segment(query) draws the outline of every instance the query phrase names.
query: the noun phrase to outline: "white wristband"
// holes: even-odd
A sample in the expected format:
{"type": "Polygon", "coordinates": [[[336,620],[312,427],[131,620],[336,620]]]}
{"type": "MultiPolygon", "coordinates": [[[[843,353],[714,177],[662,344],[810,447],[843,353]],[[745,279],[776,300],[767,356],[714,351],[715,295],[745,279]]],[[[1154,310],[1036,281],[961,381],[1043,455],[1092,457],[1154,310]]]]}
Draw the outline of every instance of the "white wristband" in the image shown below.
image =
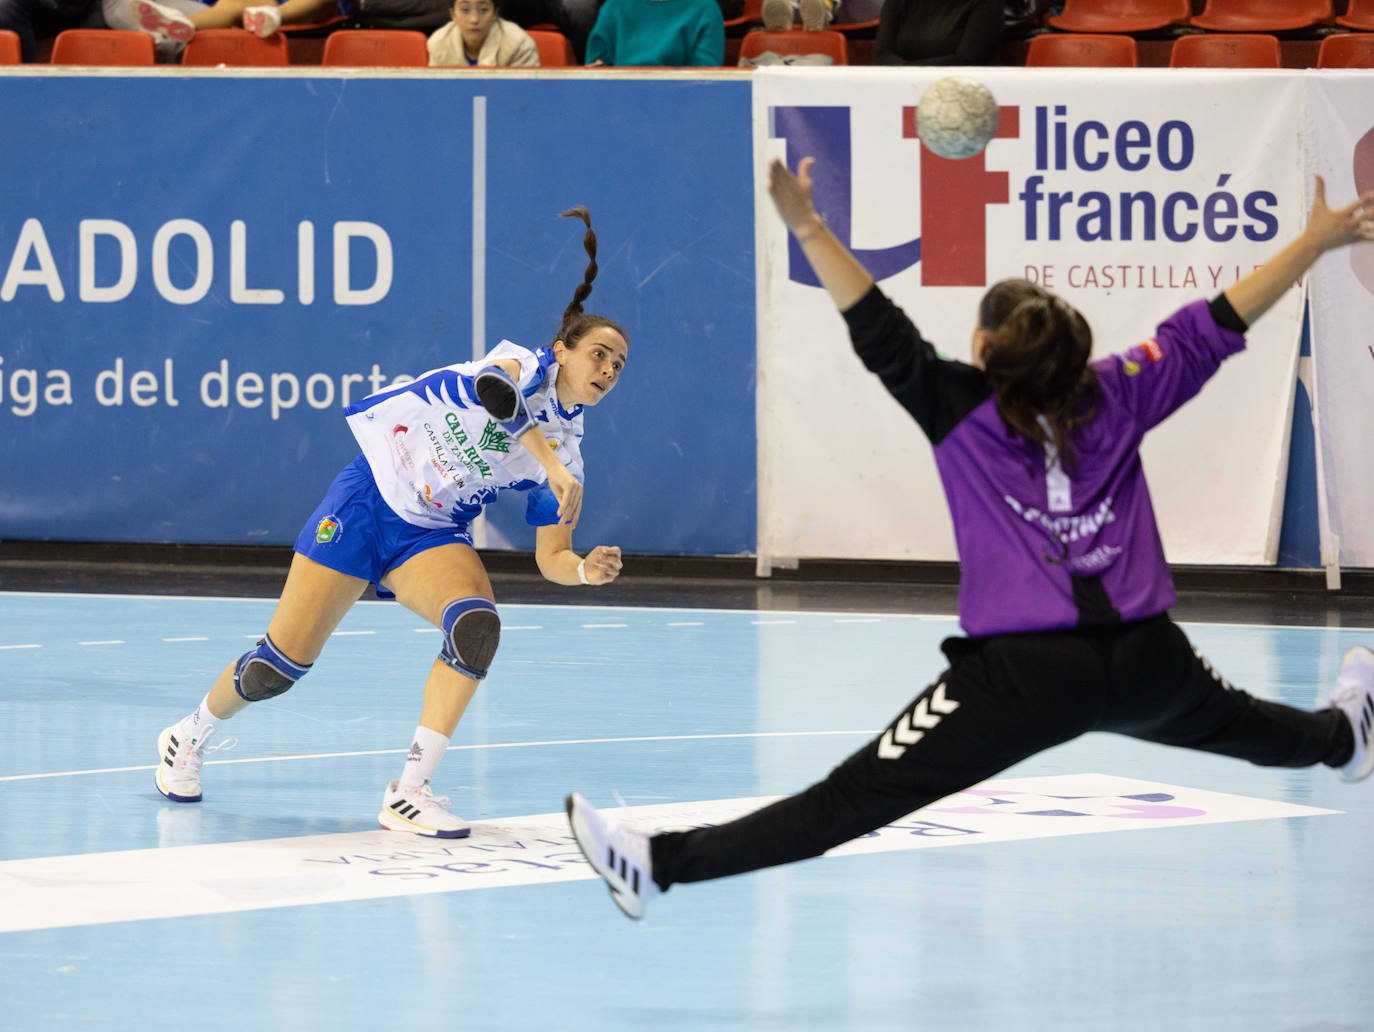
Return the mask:
{"type": "Polygon", "coordinates": [[[590,585],[591,582],[587,578],[585,566],[586,562],[585,557],[579,561],[577,568],[577,572],[580,583],[584,585],[590,585]]]}

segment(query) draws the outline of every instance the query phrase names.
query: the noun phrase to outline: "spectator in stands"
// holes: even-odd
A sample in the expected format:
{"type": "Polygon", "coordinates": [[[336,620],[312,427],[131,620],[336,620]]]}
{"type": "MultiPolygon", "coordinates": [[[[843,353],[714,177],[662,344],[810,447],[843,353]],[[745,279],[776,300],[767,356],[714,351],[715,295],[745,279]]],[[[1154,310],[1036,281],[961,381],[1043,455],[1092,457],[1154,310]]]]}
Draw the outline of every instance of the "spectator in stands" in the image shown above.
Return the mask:
{"type": "Polygon", "coordinates": [[[724,27],[721,9],[715,0],[605,0],[587,42],[586,64],[612,66],[722,66],[724,59],[724,27]]]}
{"type": "Polygon", "coordinates": [[[501,18],[498,0],[453,0],[450,10],[451,21],[433,33],[428,40],[429,62],[431,66],[506,66],[533,67],[539,65],[538,49],[529,35],[519,25],[501,18]]]}
{"type": "Polygon", "coordinates": [[[220,0],[208,5],[197,0],[102,0],[104,20],[110,28],[125,30],[142,30],[154,35],[159,60],[173,61],[198,30],[237,27],[242,24],[246,11],[262,0],[220,0]]]}
{"type": "Polygon", "coordinates": [[[283,24],[309,24],[328,20],[342,14],[353,14],[354,0],[286,0],[281,5],[261,0],[217,0],[209,5],[193,0],[103,0],[106,19],[116,28],[139,29],[152,33],[158,40],[160,53],[168,46],[184,46],[199,30],[242,27],[264,38],[278,31],[283,24]]]}
{"type": "Polygon", "coordinates": [[[0,29],[14,31],[19,37],[22,61],[31,63],[37,61],[37,37],[50,37],[67,28],[104,28],[105,24],[101,17],[99,4],[92,0],[0,0],[0,29]]]}
{"type": "Polygon", "coordinates": [[[874,46],[874,64],[901,65],[988,65],[1000,63],[1004,17],[1003,0],[885,0],[880,13],[874,46]]]}

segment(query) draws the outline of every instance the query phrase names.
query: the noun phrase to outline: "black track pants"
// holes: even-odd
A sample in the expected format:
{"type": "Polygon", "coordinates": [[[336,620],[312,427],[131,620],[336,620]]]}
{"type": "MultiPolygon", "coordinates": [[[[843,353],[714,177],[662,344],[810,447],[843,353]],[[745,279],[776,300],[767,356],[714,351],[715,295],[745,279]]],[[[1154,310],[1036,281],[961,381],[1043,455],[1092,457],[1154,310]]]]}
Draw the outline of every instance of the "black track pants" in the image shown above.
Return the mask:
{"type": "Polygon", "coordinates": [[[1257,699],[1228,685],[1193,649],[1181,629],[1164,614],[1147,620],[1101,629],[1009,635],[977,640],[952,638],[942,645],[951,667],[908,706],[886,730],[805,791],[721,826],[655,835],[652,841],[653,872],[659,886],[712,879],[808,858],[888,824],[917,809],[984,780],[1030,756],[1089,731],[1115,732],[1154,742],[1214,752],[1269,766],[1339,765],[1347,760],[1354,743],[1347,719],[1339,710],[1306,711],[1257,699]]]}

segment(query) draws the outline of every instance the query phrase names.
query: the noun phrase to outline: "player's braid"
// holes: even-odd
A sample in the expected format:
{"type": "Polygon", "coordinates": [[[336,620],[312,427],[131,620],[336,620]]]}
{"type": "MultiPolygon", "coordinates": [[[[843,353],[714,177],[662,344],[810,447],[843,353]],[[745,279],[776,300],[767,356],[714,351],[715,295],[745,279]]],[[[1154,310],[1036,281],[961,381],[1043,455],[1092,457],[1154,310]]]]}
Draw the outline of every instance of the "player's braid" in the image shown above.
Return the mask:
{"type": "Polygon", "coordinates": [[[592,229],[588,210],[582,206],[576,206],[560,214],[562,218],[574,217],[579,219],[587,226],[583,239],[583,245],[589,259],[584,271],[583,279],[576,289],[572,301],[564,310],[557,339],[563,340],[568,347],[574,347],[587,332],[599,327],[607,327],[617,332],[628,344],[629,338],[623,328],[613,321],[605,317],[584,312],[583,303],[592,291],[599,269],[596,259],[597,251],[597,237],[592,229]]]}
{"type": "Polygon", "coordinates": [[[560,214],[561,218],[576,217],[584,222],[586,229],[583,239],[583,245],[589,259],[582,282],[575,290],[572,302],[568,305],[563,314],[563,325],[568,325],[571,320],[583,314],[583,303],[592,291],[592,285],[599,271],[596,260],[597,246],[596,234],[592,228],[588,210],[582,206],[576,206],[560,214]]]}

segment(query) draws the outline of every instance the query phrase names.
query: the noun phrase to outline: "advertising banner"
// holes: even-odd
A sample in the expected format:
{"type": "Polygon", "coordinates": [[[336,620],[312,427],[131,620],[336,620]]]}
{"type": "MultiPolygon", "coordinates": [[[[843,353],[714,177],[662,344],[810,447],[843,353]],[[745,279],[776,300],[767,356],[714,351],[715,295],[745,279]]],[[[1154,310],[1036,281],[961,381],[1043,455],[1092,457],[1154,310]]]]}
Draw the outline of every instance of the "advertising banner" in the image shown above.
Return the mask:
{"type": "MultiPolygon", "coordinates": [[[[1374,441],[1374,279],[1374,243],[1363,243],[1325,255],[1313,269],[1311,280],[1312,349],[1315,384],[1314,418],[1318,432],[1319,506],[1322,528],[1322,563],[1328,567],[1374,567],[1374,478],[1371,474],[1370,442],[1374,441]]],[[[1337,207],[1374,188],[1374,84],[1367,73],[1323,72],[1309,81],[1305,141],[1310,170],[1324,177],[1328,202],[1337,207]]]]}
{"type": "MultiPolygon", "coordinates": [[[[631,338],[630,358],[618,390],[586,417],[587,494],[578,542],[617,544],[629,551],[737,553],[754,549],[753,336],[753,209],[747,82],[443,77],[31,76],[6,74],[0,99],[6,141],[0,155],[0,538],[275,544],[291,543],[335,473],[359,451],[341,415],[344,404],[403,378],[482,354],[505,337],[530,348],[550,344],[587,264],[581,222],[557,217],[575,204],[591,209],[600,273],[586,308],[622,323],[631,338]],[[701,418],[706,410],[738,414],[733,424],[701,418]],[[732,126],[737,146],[719,145],[732,126]]],[[[520,505],[497,506],[486,543],[533,548],[520,505]]]]}
{"type": "MultiPolygon", "coordinates": [[[[987,285],[1020,276],[1054,290],[1084,313],[1094,332],[1094,358],[1121,351],[1150,338],[1156,325],[1185,302],[1215,295],[1279,249],[1302,225],[1304,197],[1297,137],[1302,108],[1302,74],[1184,73],[1174,70],[977,69],[1002,109],[997,136],[980,155],[960,161],[943,161],[921,147],[913,113],[924,88],[948,69],[783,69],[755,73],[754,112],[756,164],[813,156],[817,209],[942,354],[969,361],[977,304],[987,285]]],[[[776,215],[759,178],[759,567],[795,557],[953,560],[953,536],[929,446],[918,427],[852,355],[844,323],[776,215]]],[[[1293,290],[1249,334],[1249,352],[1229,362],[1196,399],[1147,437],[1143,452],[1167,554],[1176,563],[1264,564],[1276,558],[1302,298],[1293,290]]]]}

